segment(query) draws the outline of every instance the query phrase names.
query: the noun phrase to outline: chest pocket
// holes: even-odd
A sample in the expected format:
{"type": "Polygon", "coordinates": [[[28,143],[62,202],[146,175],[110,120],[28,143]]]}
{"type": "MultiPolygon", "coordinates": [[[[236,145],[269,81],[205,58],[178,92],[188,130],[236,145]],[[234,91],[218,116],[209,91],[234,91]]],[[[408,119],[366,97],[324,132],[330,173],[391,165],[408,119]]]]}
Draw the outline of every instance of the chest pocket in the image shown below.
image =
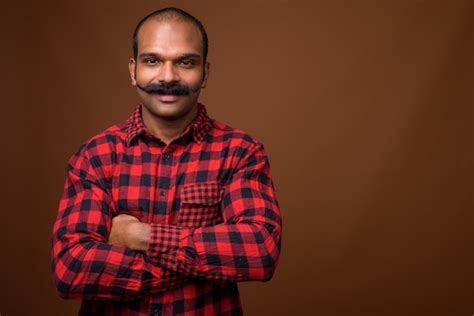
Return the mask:
{"type": "Polygon", "coordinates": [[[223,222],[221,210],[221,204],[224,190],[220,184],[216,181],[212,182],[195,183],[184,185],[181,189],[179,197],[180,197],[180,208],[178,212],[178,217],[177,222],[178,226],[193,227],[199,227],[216,225],[223,222]]]}

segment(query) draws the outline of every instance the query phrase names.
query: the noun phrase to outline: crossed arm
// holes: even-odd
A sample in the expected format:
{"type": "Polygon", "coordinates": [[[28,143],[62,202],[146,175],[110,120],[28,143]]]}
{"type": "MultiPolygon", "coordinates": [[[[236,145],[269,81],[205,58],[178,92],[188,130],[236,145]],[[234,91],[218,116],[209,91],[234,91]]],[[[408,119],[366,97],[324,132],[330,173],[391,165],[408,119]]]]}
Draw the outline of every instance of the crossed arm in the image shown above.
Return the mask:
{"type": "Polygon", "coordinates": [[[108,240],[109,244],[120,246],[145,253],[148,251],[150,239],[150,224],[140,222],[136,217],[126,214],[119,214],[112,219],[112,225],[108,240]]]}
{"type": "Polygon", "coordinates": [[[114,300],[127,300],[145,294],[161,292],[180,286],[191,279],[204,279],[216,282],[231,282],[249,280],[267,281],[272,277],[279,258],[281,229],[281,219],[269,173],[268,161],[262,145],[255,145],[240,162],[225,189],[222,205],[223,223],[215,226],[192,228],[156,223],[146,224],[129,215],[115,213],[114,204],[101,180],[98,171],[92,167],[86,153],[80,151],[70,159],[68,174],[63,195],[61,199],[58,216],[53,231],[52,269],[58,292],[63,298],[88,298],[114,300]]]}

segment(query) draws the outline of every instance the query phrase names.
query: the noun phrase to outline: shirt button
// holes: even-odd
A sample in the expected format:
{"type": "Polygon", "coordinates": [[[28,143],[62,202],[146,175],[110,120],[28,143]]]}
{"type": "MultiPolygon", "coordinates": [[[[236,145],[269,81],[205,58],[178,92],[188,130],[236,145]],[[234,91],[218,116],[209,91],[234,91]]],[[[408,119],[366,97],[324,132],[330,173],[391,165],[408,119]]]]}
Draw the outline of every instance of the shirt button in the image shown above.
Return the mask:
{"type": "Polygon", "coordinates": [[[164,191],[160,191],[160,195],[163,196],[167,195],[166,194],[166,192],[164,191]]]}
{"type": "Polygon", "coordinates": [[[164,160],[168,160],[167,161],[171,159],[171,155],[169,154],[165,154],[164,156],[164,160]]]}

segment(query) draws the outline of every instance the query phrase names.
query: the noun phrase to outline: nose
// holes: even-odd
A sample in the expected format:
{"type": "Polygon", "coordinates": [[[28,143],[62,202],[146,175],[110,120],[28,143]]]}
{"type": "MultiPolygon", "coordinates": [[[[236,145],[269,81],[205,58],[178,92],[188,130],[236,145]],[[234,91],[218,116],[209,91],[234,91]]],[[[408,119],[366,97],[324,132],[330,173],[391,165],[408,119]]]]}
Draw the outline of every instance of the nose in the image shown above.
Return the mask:
{"type": "Polygon", "coordinates": [[[161,82],[159,83],[167,84],[174,83],[179,81],[179,75],[176,68],[175,68],[173,63],[171,62],[166,62],[164,63],[163,63],[159,70],[158,77],[157,79],[161,82]]]}

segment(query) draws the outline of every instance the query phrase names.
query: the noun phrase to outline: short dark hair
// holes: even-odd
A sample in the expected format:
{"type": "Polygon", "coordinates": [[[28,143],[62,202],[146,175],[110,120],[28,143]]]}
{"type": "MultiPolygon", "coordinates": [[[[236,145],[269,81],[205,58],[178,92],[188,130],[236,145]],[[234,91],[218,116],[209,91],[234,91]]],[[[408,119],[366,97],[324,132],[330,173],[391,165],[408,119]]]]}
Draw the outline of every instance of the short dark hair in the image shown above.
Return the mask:
{"type": "Polygon", "coordinates": [[[181,18],[193,24],[197,27],[200,32],[202,36],[203,52],[203,56],[204,64],[206,63],[208,51],[208,38],[207,33],[201,21],[189,13],[181,9],[174,7],[166,7],[153,12],[141,19],[137,25],[133,34],[133,51],[134,59],[137,60],[138,48],[138,34],[142,26],[148,19],[153,17],[165,19],[177,18],[181,18]]]}

